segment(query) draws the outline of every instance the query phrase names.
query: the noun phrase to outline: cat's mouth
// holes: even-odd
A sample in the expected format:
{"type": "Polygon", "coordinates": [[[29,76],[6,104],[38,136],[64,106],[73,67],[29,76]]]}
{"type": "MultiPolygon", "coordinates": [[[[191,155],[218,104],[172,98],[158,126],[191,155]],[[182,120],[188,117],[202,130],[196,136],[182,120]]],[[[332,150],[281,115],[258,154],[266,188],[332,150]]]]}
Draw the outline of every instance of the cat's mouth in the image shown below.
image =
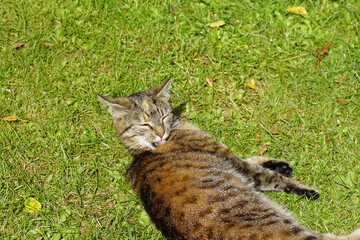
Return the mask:
{"type": "Polygon", "coordinates": [[[167,141],[164,139],[160,139],[162,140],[152,143],[155,148],[156,148],[160,145],[162,145],[166,143],[167,141]]]}

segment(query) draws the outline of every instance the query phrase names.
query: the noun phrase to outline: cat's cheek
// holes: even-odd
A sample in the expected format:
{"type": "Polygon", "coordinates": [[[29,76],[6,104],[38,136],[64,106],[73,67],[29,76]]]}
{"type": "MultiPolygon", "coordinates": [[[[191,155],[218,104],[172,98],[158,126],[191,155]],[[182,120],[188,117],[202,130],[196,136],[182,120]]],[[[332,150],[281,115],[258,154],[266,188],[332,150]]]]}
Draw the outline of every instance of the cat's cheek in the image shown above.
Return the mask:
{"type": "Polygon", "coordinates": [[[149,148],[153,150],[157,149],[156,148],[153,144],[153,143],[142,138],[140,138],[139,137],[138,142],[142,149],[143,148],[149,148]]]}

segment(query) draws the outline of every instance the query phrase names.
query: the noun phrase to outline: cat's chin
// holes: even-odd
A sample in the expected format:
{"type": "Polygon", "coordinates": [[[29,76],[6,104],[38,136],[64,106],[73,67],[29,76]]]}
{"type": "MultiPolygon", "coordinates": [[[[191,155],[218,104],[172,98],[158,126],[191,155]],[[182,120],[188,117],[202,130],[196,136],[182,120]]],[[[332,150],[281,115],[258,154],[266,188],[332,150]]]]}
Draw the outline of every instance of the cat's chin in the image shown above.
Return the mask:
{"type": "Polygon", "coordinates": [[[153,144],[155,148],[156,148],[161,145],[165,144],[167,141],[164,139],[159,140],[161,141],[155,142],[153,144]]]}

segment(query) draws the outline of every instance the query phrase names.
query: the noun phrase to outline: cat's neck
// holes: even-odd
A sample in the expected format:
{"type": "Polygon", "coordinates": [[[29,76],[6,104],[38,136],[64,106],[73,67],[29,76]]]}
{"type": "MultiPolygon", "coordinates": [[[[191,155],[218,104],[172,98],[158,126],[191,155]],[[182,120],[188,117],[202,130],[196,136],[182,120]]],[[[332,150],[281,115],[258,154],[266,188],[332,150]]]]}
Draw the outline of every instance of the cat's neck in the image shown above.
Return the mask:
{"type": "Polygon", "coordinates": [[[170,135],[165,144],[161,145],[155,149],[142,149],[135,151],[131,153],[134,157],[138,157],[147,156],[153,154],[162,154],[171,152],[182,151],[180,152],[195,151],[213,153],[219,153],[227,155],[229,154],[229,149],[223,144],[219,142],[214,138],[203,132],[198,127],[186,122],[179,122],[176,127],[172,130],[170,135]]]}

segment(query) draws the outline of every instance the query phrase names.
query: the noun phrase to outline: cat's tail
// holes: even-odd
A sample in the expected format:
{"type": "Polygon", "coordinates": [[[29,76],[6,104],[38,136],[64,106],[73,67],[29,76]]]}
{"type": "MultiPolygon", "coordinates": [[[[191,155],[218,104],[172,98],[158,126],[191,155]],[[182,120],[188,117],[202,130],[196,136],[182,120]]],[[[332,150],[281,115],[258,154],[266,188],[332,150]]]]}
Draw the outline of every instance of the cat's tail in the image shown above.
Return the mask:
{"type": "Polygon", "coordinates": [[[343,236],[334,236],[336,235],[327,234],[323,235],[323,240],[360,240],[360,228],[356,230],[349,235],[343,236]]]}

